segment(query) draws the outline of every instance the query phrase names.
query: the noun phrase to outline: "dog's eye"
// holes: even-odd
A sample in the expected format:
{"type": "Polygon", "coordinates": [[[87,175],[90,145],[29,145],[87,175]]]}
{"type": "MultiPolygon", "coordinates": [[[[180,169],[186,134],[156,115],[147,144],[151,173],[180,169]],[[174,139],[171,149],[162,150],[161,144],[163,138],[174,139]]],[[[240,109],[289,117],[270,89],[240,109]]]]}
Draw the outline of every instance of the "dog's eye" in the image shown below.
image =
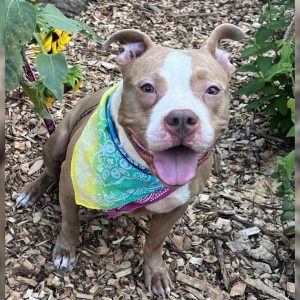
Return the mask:
{"type": "Polygon", "coordinates": [[[220,89],[218,87],[214,86],[210,86],[206,91],[207,94],[213,95],[217,95],[220,91],[220,89]]]}
{"type": "Polygon", "coordinates": [[[142,86],[141,87],[142,91],[146,93],[153,93],[155,90],[153,86],[151,84],[147,83],[142,86]]]}

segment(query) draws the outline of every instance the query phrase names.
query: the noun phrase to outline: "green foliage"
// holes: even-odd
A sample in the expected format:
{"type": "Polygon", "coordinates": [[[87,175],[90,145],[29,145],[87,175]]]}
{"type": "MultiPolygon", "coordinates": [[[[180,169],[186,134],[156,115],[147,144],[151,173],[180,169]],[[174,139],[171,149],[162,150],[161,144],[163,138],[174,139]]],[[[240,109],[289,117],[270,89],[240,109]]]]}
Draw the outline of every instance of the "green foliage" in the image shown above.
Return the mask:
{"type": "Polygon", "coordinates": [[[54,28],[57,28],[62,30],[66,32],[79,32],[94,40],[95,42],[100,43],[101,41],[98,36],[94,33],[92,29],[84,23],[80,22],[81,21],[71,19],[66,17],[63,13],[52,4],[48,4],[45,8],[41,10],[40,15],[40,16],[44,18],[47,23],[54,28]]]}
{"type": "Polygon", "coordinates": [[[29,98],[33,103],[36,109],[39,113],[41,117],[45,118],[50,119],[52,118],[48,112],[45,108],[46,98],[47,95],[51,95],[51,93],[45,86],[42,81],[43,80],[37,80],[30,84],[23,84],[22,86],[24,91],[29,98]]]}
{"type": "Polygon", "coordinates": [[[5,37],[5,43],[8,48],[13,49],[18,49],[30,41],[36,25],[36,12],[34,7],[29,3],[24,1],[16,0],[6,0],[5,3],[6,16],[5,37]]]}
{"type": "MultiPolygon", "coordinates": [[[[295,72],[295,55],[294,51],[295,45],[294,14],[294,1],[282,1],[273,5],[269,0],[268,8],[259,18],[261,26],[257,31],[255,37],[248,42],[249,46],[241,53],[242,58],[249,58],[250,62],[239,67],[236,71],[243,72],[251,72],[254,77],[238,90],[238,94],[249,96],[252,101],[246,106],[250,110],[259,110],[265,115],[270,117],[271,121],[271,129],[277,130],[284,136],[290,138],[295,137],[295,84],[294,80],[295,72]]],[[[295,189],[294,178],[295,150],[293,150],[285,157],[277,156],[277,171],[271,176],[277,180],[279,185],[277,190],[276,195],[283,198],[282,213],[281,218],[282,222],[288,226],[284,229],[284,235],[293,235],[295,232],[294,225],[289,225],[291,221],[295,221],[295,189]]]]}
{"type": "Polygon", "coordinates": [[[14,0],[6,0],[5,3],[6,20],[5,21],[5,50],[6,54],[5,61],[5,82],[6,90],[10,90],[16,88],[22,75],[23,71],[23,59],[21,54],[21,50],[24,45],[29,42],[35,29],[36,21],[36,13],[34,8],[31,4],[24,1],[14,0]]]}
{"type": "Polygon", "coordinates": [[[67,32],[78,32],[80,31],[80,27],[78,25],[77,21],[68,18],[58,9],[52,4],[47,4],[44,9],[42,9],[40,13],[41,17],[43,17],[48,24],[54,28],[57,28],[67,32]]]}
{"type": "Polygon", "coordinates": [[[77,65],[68,70],[67,74],[64,80],[64,84],[69,87],[75,90],[77,89],[76,85],[84,80],[84,77],[80,70],[79,66],[77,65]]]}
{"type": "MultiPolygon", "coordinates": [[[[295,149],[288,154],[288,155],[284,157],[280,156],[277,157],[277,171],[272,174],[272,177],[276,179],[280,184],[277,189],[276,195],[284,199],[282,206],[283,214],[282,212],[281,218],[282,222],[295,221],[295,184],[294,180],[295,164],[295,149]]],[[[284,234],[289,235],[295,234],[294,225],[288,227],[284,230],[284,234]]]]}
{"type": "Polygon", "coordinates": [[[50,55],[41,53],[36,60],[36,66],[38,71],[45,86],[52,92],[56,99],[61,100],[63,97],[64,87],[63,80],[65,79],[68,69],[65,57],[62,53],[52,54],[50,55]]]}
{"type": "Polygon", "coordinates": [[[240,54],[242,58],[251,58],[250,62],[238,68],[237,72],[252,72],[254,77],[238,90],[238,95],[243,95],[250,96],[253,100],[248,104],[247,108],[251,110],[256,109],[260,109],[263,113],[271,118],[271,130],[278,129],[282,135],[292,136],[293,128],[294,124],[291,115],[291,111],[287,105],[288,100],[294,97],[295,55],[294,51],[295,45],[295,31],[287,32],[292,22],[294,13],[293,14],[294,1],[284,1],[280,4],[274,5],[270,4],[266,12],[262,13],[259,19],[261,26],[257,31],[255,37],[248,42],[249,46],[240,54]]]}
{"type": "Polygon", "coordinates": [[[15,48],[15,49],[11,48],[7,47],[9,48],[6,48],[5,67],[5,86],[6,90],[11,90],[17,87],[19,83],[21,77],[24,71],[23,66],[24,66],[24,62],[21,54],[19,50],[15,48]]]}
{"type": "Polygon", "coordinates": [[[100,44],[100,40],[90,27],[79,21],[65,17],[62,12],[53,5],[49,4],[44,7],[40,6],[37,1],[31,0],[5,0],[5,47],[6,52],[5,63],[5,83],[7,92],[21,85],[24,91],[31,100],[40,116],[46,117],[50,117],[45,106],[47,96],[51,96],[58,100],[62,100],[65,86],[70,86],[75,90],[76,85],[80,79],[80,83],[84,78],[78,66],[68,68],[65,55],[61,52],[70,40],[68,33],[78,33],[82,34],[100,44]],[[34,82],[28,81],[30,71],[27,66],[26,59],[26,48],[33,42],[38,44],[40,53],[37,53],[35,61],[35,67],[38,73],[37,75],[40,79],[34,82]]]}

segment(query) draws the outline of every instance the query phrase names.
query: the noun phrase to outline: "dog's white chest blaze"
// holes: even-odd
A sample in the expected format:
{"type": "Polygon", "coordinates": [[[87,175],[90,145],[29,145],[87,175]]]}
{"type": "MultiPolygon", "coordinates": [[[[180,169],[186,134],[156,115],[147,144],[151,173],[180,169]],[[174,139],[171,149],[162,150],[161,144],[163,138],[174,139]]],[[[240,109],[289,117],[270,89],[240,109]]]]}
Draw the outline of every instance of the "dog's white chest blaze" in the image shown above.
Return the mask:
{"type": "Polygon", "coordinates": [[[171,211],[177,207],[184,204],[189,201],[190,197],[189,183],[179,188],[169,196],[159,201],[154,203],[147,206],[145,207],[149,210],[153,212],[160,213],[166,213],[171,211]]]}

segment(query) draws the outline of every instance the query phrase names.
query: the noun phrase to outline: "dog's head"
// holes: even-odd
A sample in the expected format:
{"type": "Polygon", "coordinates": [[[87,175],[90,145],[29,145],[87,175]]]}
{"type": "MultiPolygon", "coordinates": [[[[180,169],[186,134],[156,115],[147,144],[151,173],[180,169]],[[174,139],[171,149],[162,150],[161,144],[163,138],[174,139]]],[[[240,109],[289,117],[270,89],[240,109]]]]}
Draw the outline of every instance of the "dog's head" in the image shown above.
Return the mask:
{"type": "Polygon", "coordinates": [[[220,40],[225,38],[239,40],[245,35],[236,25],[224,24],[217,27],[199,50],[176,50],[155,45],[147,35],[139,31],[133,30],[122,30],[114,34],[103,44],[104,50],[113,42],[117,41],[123,46],[123,52],[118,56],[117,61],[123,75],[123,92],[118,121],[139,154],[146,162],[153,173],[169,186],[179,186],[185,184],[196,175],[197,168],[210,154],[215,143],[222,133],[226,132],[229,121],[229,80],[234,68],[229,59],[229,54],[218,48],[220,40]]]}

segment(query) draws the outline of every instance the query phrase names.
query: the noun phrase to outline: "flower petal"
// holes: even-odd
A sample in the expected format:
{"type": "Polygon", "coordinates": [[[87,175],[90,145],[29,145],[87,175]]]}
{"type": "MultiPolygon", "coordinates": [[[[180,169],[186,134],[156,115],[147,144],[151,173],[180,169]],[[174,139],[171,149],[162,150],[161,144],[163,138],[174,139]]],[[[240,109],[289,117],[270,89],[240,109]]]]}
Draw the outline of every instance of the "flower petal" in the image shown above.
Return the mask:
{"type": "Polygon", "coordinates": [[[45,101],[46,99],[45,104],[48,109],[51,105],[52,105],[55,100],[55,98],[51,96],[45,96],[45,101]]]}
{"type": "Polygon", "coordinates": [[[58,52],[57,49],[57,41],[56,41],[52,43],[52,53],[55,54],[58,52]]]}
{"type": "Polygon", "coordinates": [[[53,32],[54,32],[59,36],[61,36],[63,33],[63,31],[59,29],[54,29],[53,32]]]}
{"type": "Polygon", "coordinates": [[[76,83],[73,88],[74,92],[78,91],[81,86],[82,80],[78,79],[76,83]]]}

